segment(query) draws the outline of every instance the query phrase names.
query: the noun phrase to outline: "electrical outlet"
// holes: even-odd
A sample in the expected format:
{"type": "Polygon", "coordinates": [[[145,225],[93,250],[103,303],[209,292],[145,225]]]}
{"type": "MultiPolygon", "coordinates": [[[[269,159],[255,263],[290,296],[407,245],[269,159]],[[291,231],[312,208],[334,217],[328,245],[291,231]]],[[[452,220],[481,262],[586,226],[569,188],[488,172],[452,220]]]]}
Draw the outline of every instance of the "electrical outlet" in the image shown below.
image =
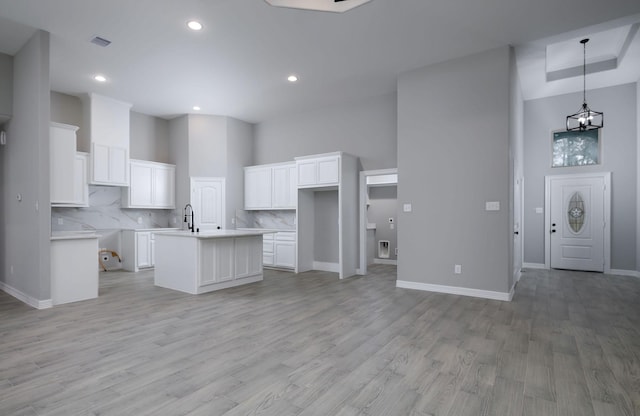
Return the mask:
{"type": "Polygon", "coordinates": [[[143,221],[142,217],[138,217],[137,219],[137,223],[140,224],[144,223],[143,222],[143,221]]]}
{"type": "Polygon", "coordinates": [[[14,267],[12,264],[10,267],[10,274],[13,275],[14,273],[14,267]]]}
{"type": "Polygon", "coordinates": [[[454,268],[454,273],[457,274],[461,274],[461,265],[455,265],[454,268]]]}
{"type": "Polygon", "coordinates": [[[58,218],[57,221],[58,225],[63,225],[64,221],[63,222],[63,218],[58,218]]]}

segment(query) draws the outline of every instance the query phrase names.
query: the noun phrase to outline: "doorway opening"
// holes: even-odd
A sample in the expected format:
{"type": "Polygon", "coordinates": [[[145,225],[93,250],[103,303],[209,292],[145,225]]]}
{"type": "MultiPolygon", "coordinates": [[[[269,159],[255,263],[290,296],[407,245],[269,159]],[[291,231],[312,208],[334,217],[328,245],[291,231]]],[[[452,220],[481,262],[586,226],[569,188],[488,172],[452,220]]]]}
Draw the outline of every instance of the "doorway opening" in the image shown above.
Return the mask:
{"type": "Polygon", "coordinates": [[[398,256],[397,237],[397,187],[398,181],[397,168],[380,170],[360,171],[360,256],[358,274],[365,275],[369,264],[389,264],[396,265],[398,256]]]}

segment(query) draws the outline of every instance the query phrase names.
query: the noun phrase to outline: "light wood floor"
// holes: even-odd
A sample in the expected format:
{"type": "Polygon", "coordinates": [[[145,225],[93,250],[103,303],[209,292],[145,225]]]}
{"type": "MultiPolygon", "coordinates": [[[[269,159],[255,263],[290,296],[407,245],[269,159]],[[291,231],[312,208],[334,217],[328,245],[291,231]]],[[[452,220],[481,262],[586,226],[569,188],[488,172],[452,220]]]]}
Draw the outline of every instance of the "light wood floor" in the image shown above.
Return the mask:
{"type": "Polygon", "coordinates": [[[37,312],[0,291],[0,415],[172,415],[278,415],[388,415],[399,416],[452,415],[640,415],[640,279],[584,273],[529,270],[524,273],[511,303],[395,288],[395,267],[374,265],[369,276],[340,281],[332,273],[312,272],[300,274],[267,271],[264,282],[213,293],[193,296],[152,286],[152,273],[101,273],[100,298],[37,312]]]}

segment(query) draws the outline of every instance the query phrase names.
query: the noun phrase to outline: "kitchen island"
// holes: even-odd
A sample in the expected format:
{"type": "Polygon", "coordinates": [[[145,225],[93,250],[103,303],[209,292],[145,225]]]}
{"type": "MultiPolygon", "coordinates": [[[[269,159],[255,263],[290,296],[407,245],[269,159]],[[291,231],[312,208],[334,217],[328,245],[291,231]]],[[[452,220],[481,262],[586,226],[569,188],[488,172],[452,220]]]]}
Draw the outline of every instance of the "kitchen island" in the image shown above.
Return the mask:
{"type": "Polygon", "coordinates": [[[263,248],[263,231],[212,230],[193,233],[189,231],[167,232],[155,232],[155,273],[154,282],[157,286],[193,294],[199,294],[263,280],[262,254],[263,248]]]}

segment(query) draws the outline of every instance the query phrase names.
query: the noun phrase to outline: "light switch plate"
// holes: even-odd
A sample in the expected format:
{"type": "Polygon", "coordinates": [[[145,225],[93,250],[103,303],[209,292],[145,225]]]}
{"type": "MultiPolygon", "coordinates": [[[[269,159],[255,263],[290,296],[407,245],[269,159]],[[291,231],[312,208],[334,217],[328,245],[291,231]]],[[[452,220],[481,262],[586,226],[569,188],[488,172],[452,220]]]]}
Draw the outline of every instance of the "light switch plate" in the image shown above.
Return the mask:
{"type": "Polygon", "coordinates": [[[412,212],[412,205],[410,204],[404,204],[403,207],[403,211],[406,212],[412,212]]]}
{"type": "Polygon", "coordinates": [[[535,213],[538,214],[542,214],[543,212],[543,208],[541,207],[536,207],[535,209],[535,213]]]}
{"type": "Polygon", "coordinates": [[[487,211],[499,211],[500,209],[500,202],[498,201],[487,201],[485,205],[486,212],[487,211]]]}

